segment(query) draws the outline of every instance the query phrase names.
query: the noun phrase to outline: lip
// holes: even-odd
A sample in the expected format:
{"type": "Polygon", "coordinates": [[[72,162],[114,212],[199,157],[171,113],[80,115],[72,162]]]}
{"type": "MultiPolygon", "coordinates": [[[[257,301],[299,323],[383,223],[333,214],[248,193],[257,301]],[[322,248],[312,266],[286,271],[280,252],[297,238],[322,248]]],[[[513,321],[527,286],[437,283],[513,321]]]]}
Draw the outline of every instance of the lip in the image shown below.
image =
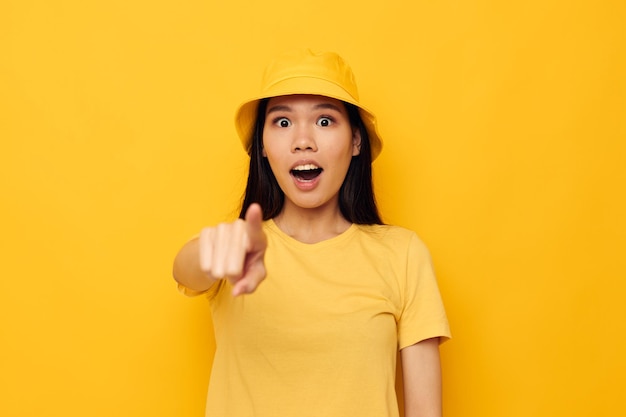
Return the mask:
{"type": "Polygon", "coordinates": [[[302,165],[305,165],[309,164],[314,165],[318,167],[323,169],[323,168],[319,163],[312,159],[304,159],[296,161],[289,169],[290,173],[295,167],[302,165]]]}
{"type": "Polygon", "coordinates": [[[310,159],[303,159],[299,160],[292,165],[289,171],[289,173],[295,185],[299,190],[304,191],[309,191],[315,188],[318,184],[324,172],[323,169],[319,163],[314,160],[310,159]],[[293,169],[298,166],[309,164],[314,165],[322,169],[322,172],[315,178],[311,180],[304,181],[299,179],[292,174],[293,169]]]}

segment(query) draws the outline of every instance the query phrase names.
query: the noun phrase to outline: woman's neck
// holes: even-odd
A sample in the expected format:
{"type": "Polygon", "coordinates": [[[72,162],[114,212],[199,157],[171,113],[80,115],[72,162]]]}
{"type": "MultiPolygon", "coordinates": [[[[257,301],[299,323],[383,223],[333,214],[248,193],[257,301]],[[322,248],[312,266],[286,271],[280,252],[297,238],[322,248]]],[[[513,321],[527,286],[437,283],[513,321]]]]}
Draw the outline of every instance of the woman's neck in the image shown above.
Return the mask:
{"type": "Polygon", "coordinates": [[[338,207],[321,207],[314,209],[305,209],[285,204],[280,214],[273,219],[278,228],[289,236],[301,242],[311,244],[320,242],[338,236],[347,230],[352,224],[341,215],[338,207]]]}

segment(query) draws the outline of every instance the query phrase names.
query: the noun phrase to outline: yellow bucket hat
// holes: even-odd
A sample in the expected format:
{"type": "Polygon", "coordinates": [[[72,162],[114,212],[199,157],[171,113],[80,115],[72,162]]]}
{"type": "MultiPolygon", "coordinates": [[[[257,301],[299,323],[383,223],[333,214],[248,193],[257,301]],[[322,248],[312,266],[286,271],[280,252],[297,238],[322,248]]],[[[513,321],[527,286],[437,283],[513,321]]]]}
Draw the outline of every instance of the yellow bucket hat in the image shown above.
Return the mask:
{"type": "Polygon", "coordinates": [[[382,141],[377,131],[375,115],[360,104],[357,88],[352,70],[348,65],[339,55],[329,52],[317,52],[306,50],[290,52],[280,56],[267,67],[263,76],[260,94],[244,102],[237,110],[235,120],[236,129],[245,149],[249,154],[251,148],[253,131],[257,115],[258,104],[261,99],[287,95],[302,94],[320,95],[340,100],[357,106],[369,136],[372,160],[378,156],[382,149],[382,141]]]}

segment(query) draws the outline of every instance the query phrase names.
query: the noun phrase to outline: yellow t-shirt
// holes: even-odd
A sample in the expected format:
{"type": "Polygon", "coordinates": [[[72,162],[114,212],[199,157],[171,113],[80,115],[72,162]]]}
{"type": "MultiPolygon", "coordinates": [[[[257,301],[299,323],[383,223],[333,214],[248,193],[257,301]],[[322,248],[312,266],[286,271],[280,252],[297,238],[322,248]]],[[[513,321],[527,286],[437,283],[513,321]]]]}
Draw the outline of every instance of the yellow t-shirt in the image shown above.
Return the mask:
{"type": "Polygon", "coordinates": [[[221,281],[206,294],[210,299],[217,345],[209,387],[206,413],[207,417],[348,417],[397,417],[398,413],[395,385],[397,351],[425,339],[438,336],[446,339],[451,335],[427,248],[413,232],[399,227],[353,225],[341,235],[316,244],[301,243],[284,234],[271,219],[263,224],[269,241],[266,256],[267,277],[253,294],[233,298],[228,281],[221,281]]]}

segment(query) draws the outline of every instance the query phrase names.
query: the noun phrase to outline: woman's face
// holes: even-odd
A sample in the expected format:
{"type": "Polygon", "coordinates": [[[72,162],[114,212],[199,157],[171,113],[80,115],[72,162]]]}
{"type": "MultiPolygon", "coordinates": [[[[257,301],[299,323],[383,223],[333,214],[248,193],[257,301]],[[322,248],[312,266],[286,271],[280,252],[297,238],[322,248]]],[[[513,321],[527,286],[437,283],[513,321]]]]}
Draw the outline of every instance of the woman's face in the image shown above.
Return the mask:
{"type": "Polygon", "coordinates": [[[293,206],[300,208],[313,209],[324,207],[333,207],[338,210],[338,193],[347,173],[352,157],[359,154],[361,140],[359,131],[351,126],[345,106],[341,101],[323,96],[309,95],[291,95],[272,98],[268,102],[263,133],[263,156],[267,158],[273,173],[285,196],[285,210],[293,206]]]}

